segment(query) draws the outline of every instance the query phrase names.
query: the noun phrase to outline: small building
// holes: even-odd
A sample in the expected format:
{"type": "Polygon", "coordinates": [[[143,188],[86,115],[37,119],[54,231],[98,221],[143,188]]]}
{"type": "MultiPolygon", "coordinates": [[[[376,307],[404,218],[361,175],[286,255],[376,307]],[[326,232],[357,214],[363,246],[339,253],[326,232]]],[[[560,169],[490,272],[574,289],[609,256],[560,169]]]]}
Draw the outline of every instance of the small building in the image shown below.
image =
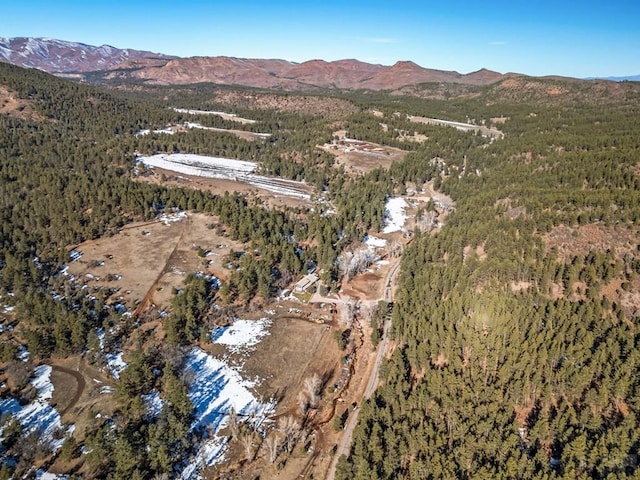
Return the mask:
{"type": "Polygon", "coordinates": [[[319,280],[318,276],[312,273],[304,276],[303,278],[296,283],[294,288],[295,292],[299,293],[303,293],[307,291],[309,287],[313,285],[319,280]]]}

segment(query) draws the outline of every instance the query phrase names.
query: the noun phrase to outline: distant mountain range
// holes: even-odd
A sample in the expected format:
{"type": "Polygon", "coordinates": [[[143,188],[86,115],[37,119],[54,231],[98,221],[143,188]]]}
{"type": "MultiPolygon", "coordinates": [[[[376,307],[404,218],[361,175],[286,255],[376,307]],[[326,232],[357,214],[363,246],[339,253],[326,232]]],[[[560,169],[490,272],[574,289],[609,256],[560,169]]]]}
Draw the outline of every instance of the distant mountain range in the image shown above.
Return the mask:
{"type": "Polygon", "coordinates": [[[599,77],[590,77],[586,79],[589,80],[596,80],[594,79],[602,80],[606,80],[618,82],[625,81],[640,81],[640,75],[633,75],[629,76],[621,76],[599,77]]]}
{"type": "Polygon", "coordinates": [[[365,63],[354,59],[333,61],[315,60],[299,63],[273,59],[243,59],[223,56],[179,58],[151,52],[128,49],[120,49],[106,45],[98,47],[75,42],[44,38],[19,37],[15,38],[0,38],[0,60],[23,67],[37,68],[50,73],[82,80],[90,76],[92,81],[141,81],[152,84],[189,84],[205,82],[266,88],[296,89],[321,88],[392,90],[423,83],[454,83],[468,85],[490,85],[518,74],[504,74],[484,69],[467,74],[424,68],[410,61],[400,61],[392,66],[365,63]]]}
{"type": "Polygon", "coordinates": [[[299,63],[273,59],[243,59],[223,56],[180,58],[151,52],[117,48],[106,45],[98,47],[75,42],[44,38],[19,37],[15,38],[0,38],[0,60],[27,68],[37,68],[47,72],[69,77],[84,78],[91,71],[91,79],[116,80],[136,80],[154,84],[187,84],[205,82],[271,88],[294,89],[314,87],[350,89],[394,89],[405,86],[431,82],[483,85],[495,83],[503,79],[505,75],[484,69],[468,74],[424,68],[412,62],[402,61],[390,66],[371,64],[355,60],[342,60],[330,62],[315,60],[299,63]]]}
{"type": "Polygon", "coordinates": [[[124,62],[145,59],[162,59],[167,60],[173,57],[160,54],[129,49],[120,49],[107,45],[97,47],[78,43],[45,38],[30,38],[26,37],[6,38],[0,38],[0,60],[27,68],[36,68],[50,73],[69,72],[84,72],[109,70],[124,62]]]}

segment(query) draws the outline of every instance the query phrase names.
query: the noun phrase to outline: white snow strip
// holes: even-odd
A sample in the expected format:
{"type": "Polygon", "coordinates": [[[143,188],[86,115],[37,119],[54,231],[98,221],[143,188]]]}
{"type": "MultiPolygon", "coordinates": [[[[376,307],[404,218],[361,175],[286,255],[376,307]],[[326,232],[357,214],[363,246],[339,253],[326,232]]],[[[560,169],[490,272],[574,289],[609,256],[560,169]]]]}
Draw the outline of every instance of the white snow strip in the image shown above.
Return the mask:
{"type": "Polygon", "coordinates": [[[223,112],[215,111],[209,111],[190,109],[177,108],[173,108],[173,110],[179,113],[184,113],[196,115],[212,115],[219,116],[225,119],[230,120],[236,121],[244,123],[255,123],[257,121],[240,117],[235,114],[223,112]]]}
{"type": "Polygon", "coordinates": [[[235,319],[231,326],[217,328],[212,334],[212,342],[224,345],[232,352],[236,353],[253,346],[260,342],[263,337],[269,334],[268,330],[271,325],[271,320],[267,318],[263,318],[254,321],[250,320],[235,319]]]}
{"type": "Polygon", "coordinates": [[[390,233],[402,230],[404,226],[407,217],[404,210],[409,206],[404,199],[400,197],[389,198],[385,206],[386,225],[382,232],[385,233],[390,233]]]}
{"type": "MultiPolygon", "coordinates": [[[[227,133],[232,132],[239,132],[239,130],[231,130],[222,128],[210,127],[204,126],[199,123],[195,122],[185,122],[184,125],[188,128],[193,129],[191,128],[206,130],[210,131],[227,133]]],[[[261,133],[246,131],[246,133],[250,134],[257,137],[263,138],[267,138],[271,137],[271,133],[261,133]]]]}
{"type": "Polygon", "coordinates": [[[364,240],[364,243],[370,248],[383,248],[387,245],[387,240],[385,239],[380,238],[372,236],[366,236],[364,240]]]}
{"type": "Polygon", "coordinates": [[[68,475],[63,475],[53,474],[45,471],[41,469],[37,469],[35,479],[38,480],[64,480],[68,479],[68,475]]]}
{"type": "Polygon", "coordinates": [[[172,128],[168,127],[167,128],[161,129],[154,129],[152,132],[150,129],[146,129],[140,130],[134,133],[134,136],[137,137],[148,135],[153,132],[155,134],[167,134],[171,135],[175,134],[175,132],[172,128]]]}
{"type": "Polygon", "coordinates": [[[258,188],[287,196],[291,196],[306,199],[310,198],[302,183],[290,180],[278,178],[273,178],[252,174],[257,168],[257,164],[253,162],[216,157],[188,154],[158,154],[151,156],[140,156],[136,158],[136,163],[141,162],[148,166],[160,168],[187,175],[238,181],[242,181],[258,188]]]}

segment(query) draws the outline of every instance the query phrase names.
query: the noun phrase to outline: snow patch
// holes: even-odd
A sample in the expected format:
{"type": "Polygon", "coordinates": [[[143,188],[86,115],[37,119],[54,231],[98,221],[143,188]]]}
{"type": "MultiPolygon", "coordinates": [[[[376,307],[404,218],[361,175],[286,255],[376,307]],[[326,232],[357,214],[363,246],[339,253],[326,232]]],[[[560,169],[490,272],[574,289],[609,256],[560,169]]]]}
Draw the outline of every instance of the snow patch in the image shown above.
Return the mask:
{"type": "Polygon", "coordinates": [[[186,480],[197,478],[197,470],[204,465],[211,465],[221,460],[225,452],[228,439],[217,434],[226,424],[228,412],[233,408],[240,417],[251,417],[258,426],[270,415],[275,411],[275,402],[259,402],[250,390],[252,382],[243,379],[239,373],[222,361],[209,355],[198,347],[194,347],[188,356],[186,362],[186,369],[194,372],[194,380],[189,389],[189,397],[194,407],[194,413],[195,419],[191,427],[192,431],[201,428],[210,429],[212,436],[205,440],[196,454],[196,460],[190,462],[181,473],[179,478],[186,480]]]}
{"type": "Polygon", "coordinates": [[[385,208],[386,225],[382,231],[384,233],[390,233],[402,230],[407,219],[407,215],[405,213],[405,209],[409,207],[404,199],[400,197],[395,197],[387,200],[385,208]]]}
{"type": "MultiPolygon", "coordinates": [[[[122,359],[123,352],[119,352],[117,353],[110,353],[105,355],[107,367],[112,375],[115,379],[119,379],[120,373],[127,367],[127,363],[122,359]]],[[[97,329],[96,333],[98,337],[101,351],[105,352],[104,351],[104,340],[105,334],[103,329],[97,329]]]]}
{"type": "Polygon", "coordinates": [[[36,472],[35,480],[65,480],[69,478],[68,475],[63,475],[53,474],[45,471],[39,468],[36,472]]]}
{"type": "Polygon", "coordinates": [[[183,211],[173,213],[169,214],[163,214],[159,216],[159,220],[165,224],[166,225],[170,225],[171,223],[178,222],[186,218],[187,218],[187,213],[183,211]]]}
{"type": "MultiPolygon", "coordinates": [[[[64,438],[54,439],[54,434],[62,428],[60,414],[49,404],[54,388],[50,380],[52,367],[48,365],[40,365],[34,369],[34,377],[30,382],[36,389],[36,399],[28,405],[21,406],[15,398],[0,399],[0,410],[3,414],[10,413],[20,423],[27,434],[38,431],[40,442],[48,442],[53,450],[61,448],[64,438]]],[[[4,431],[0,430],[1,439],[4,431]]]]}
{"type": "Polygon", "coordinates": [[[107,354],[106,359],[108,367],[112,375],[115,379],[119,379],[120,373],[127,367],[127,363],[122,358],[123,354],[124,353],[120,352],[116,354],[107,354]]]}
{"type": "Polygon", "coordinates": [[[373,249],[378,248],[383,248],[387,245],[387,240],[385,239],[380,238],[372,236],[367,236],[364,238],[364,242],[369,248],[373,249]]]}
{"type": "Polygon", "coordinates": [[[224,345],[233,353],[237,353],[250,347],[254,346],[262,340],[265,336],[269,334],[268,330],[271,325],[271,320],[267,318],[262,318],[254,321],[250,320],[235,319],[232,325],[225,327],[220,327],[213,331],[212,336],[212,342],[224,345]]]}
{"type": "Polygon", "coordinates": [[[159,392],[155,391],[154,392],[141,396],[147,408],[147,415],[152,418],[157,418],[159,415],[165,403],[165,402],[160,396],[159,392]]]}

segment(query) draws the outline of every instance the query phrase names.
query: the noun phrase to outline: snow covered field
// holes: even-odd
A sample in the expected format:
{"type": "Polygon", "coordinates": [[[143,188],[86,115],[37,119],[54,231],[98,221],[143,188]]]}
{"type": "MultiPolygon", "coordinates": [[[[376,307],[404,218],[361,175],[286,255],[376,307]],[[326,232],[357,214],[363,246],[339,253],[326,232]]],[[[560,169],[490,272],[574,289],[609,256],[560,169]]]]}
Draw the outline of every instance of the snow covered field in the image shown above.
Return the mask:
{"type": "Polygon", "coordinates": [[[215,178],[233,179],[239,175],[245,175],[254,171],[257,169],[257,163],[216,157],[211,157],[192,154],[159,154],[145,157],[137,157],[144,165],[152,166],[191,175],[215,178]]]}
{"type": "MultiPolygon", "coordinates": [[[[55,433],[62,428],[60,416],[58,412],[49,404],[54,388],[50,380],[50,376],[52,369],[49,365],[40,365],[34,369],[34,377],[30,383],[36,388],[37,394],[36,398],[32,403],[22,406],[19,403],[15,398],[9,398],[0,400],[0,411],[2,414],[9,413],[20,423],[27,434],[37,431],[39,432],[39,440],[45,442],[49,442],[52,449],[56,449],[62,446],[64,438],[54,438],[55,433]]],[[[0,431],[0,438],[2,438],[2,431],[0,431]]]]}
{"type": "MultiPolygon", "coordinates": [[[[193,404],[195,419],[192,425],[192,429],[203,427],[209,429],[214,434],[203,442],[196,455],[197,460],[192,462],[182,471],[180,478],[185,480],[197,478],[197,471],[201,465],[211,465],[220,461],[226,450],[228,439],[217,434],[226,424],[227,416],[232,408],[237,412],[241,422],[249,418],[259,425],[271,414],[275,411],[275,402],[260,402],[250,390],[254,382],[243,379],[239,372],[228,365],[222,360],[213,357],[195,346],[187,357],[186,369],[194,372],[194,379],[189,389],[189,396],[193,404]]],[[[248,345],[252,340],[250,335],[243,335],[248,345]]],[[[247,329],[243,327],[238,330],[247,333],[247,329]]],[[[237,342],[236,346],[240,346],[241,342],[237,342]]]]}
{"type": "Polygon", "coordinates": [[[382,231],[384,233],[390,233],[402,230],[407,219],[407,215],[405,213],[405,209],[409,207],[409,206],[403,198],[400,197],[388,198],[385,208],[386,225],[382,231]]]}
{"type": "Polygon", "coordinates": [[[253,173],[257,168],[257,164],[253,162],[231,159],[190,154],[157,154],[152,156],[140,156],[135,160],[147,166],[160,168],[188,175],[244,182],[253,186],[278,194],[300,198],[309,199],[310,197],[302,183],[284,179],[261,176],[253,173]]]}
{"type": "Polygon", "coordinates": [[[254,346],[261,341],[263,337],[269,334],[268,329],[272,322],[267,318],[263,318],[255,321],[236,319],[232,325],[227,327],[218,327],[212,334],[212,342],[225,345],[229,351],[236,353],[254,346]]]}

